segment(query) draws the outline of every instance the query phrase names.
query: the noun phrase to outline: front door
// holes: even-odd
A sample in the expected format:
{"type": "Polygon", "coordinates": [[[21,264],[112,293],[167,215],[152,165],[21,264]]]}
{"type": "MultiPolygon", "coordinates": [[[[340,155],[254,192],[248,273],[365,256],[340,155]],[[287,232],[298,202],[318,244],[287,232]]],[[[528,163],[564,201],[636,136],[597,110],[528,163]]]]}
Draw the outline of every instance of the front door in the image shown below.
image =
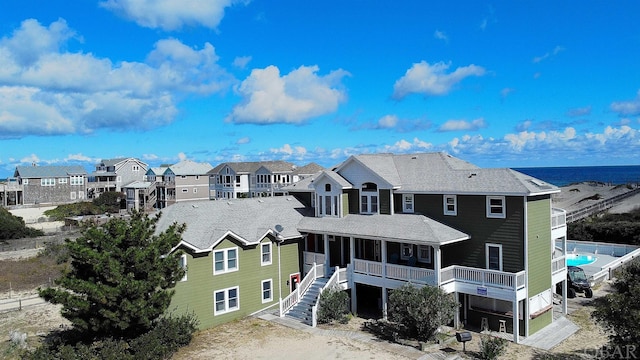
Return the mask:
{"type": "Polygon", "coordinates": [[[300,273],[295,273],[297,274],[291,274],[290,277],[289,286],[290,284],[290,292],[293,292],[298,286],[300,282],[300,273]]]}

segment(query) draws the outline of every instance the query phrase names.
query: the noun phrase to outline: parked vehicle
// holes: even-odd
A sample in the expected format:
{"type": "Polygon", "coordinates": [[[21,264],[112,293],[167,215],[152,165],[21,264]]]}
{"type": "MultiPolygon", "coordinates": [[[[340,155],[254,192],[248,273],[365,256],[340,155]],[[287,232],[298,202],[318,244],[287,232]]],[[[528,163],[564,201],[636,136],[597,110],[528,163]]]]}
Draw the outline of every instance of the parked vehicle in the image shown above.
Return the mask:
{"type": "MultiPolygon", "coordinates": [[[[573,266],[568,266],[567,273],[567,287],[568,285],[567,294],[567,298],[575,298],[576,293],[584,293],[586,298],[593,298],[593,291],[591,288],[590,283],[583,269],[579,267],[573,266]]],[[[559,283],[556,288],[556,292],[560,294],[562,290],[561,284],[559,283]]]]}

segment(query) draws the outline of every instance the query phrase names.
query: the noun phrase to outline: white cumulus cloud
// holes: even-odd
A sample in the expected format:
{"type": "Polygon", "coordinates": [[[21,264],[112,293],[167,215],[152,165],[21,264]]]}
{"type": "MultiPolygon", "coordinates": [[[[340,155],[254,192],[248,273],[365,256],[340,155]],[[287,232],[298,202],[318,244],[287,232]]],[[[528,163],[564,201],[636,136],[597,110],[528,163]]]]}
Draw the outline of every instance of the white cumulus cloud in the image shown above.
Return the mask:
{"type": "Polygon", "coordinates": [[[456,68],[453,72],[446,73],[452,63],[439,62],[432,65],[422,60],[420,63],[415,63],[411,68],[406,71],[405,75],[395,82],[394,87],[393,98],[397,99],[401,99],[410,94],[416,93],[426,95],[443,95],[448,93],[453,87],[464,79],[471,76],[482,76],[487,72],[483,67],[475,65],[470,65],[456,68]]]}
{"type": "Polygon", "coordinates": [[[230,122],[263,124],[276,123],[303,123],[311,118],[335,112],[340,104],[346,101],[347,95],[341,84],[342,78],[350,74],[343,70],[335,70],[324,76],[318,75],[319,68],[315,66],[302,66],[281,77],[279,69],[275,66],[269,66],[263,69],[254,69],[236,90],[243,99],[240,104],[236,105],[226,120],[230,122]]]}
{"type": "Polygon", "coordinates": [[[199,0],[107,0],[101,2],[100,6],[135,22],[141,26],[151,28],[160,28],[166,31],[175,30],[179,29],[185,26],[201,26],[213,29],[217,27],[224,16],[224,9],[238,3],[244,3],[248,1],[222,0],[209,0],[205,1],[199,0]]]}
{"type": "Polygon", "coordinates": [[[43,26],[35,20],[25,20],[11,35],[0,38],[0,119],[0,138],[19,138],[27,134],[36,135],[51,135],[81,133],[89,133],[102,128],[122,130],[135,129],[148,129],[169,123],[177,116],[176,95],[189,93],[210,94],[230,87],[234,80],[229,74],[217,65],[218,58],[212,45],[206,42],[202,49],[192,48],[175,39],[159,40],[144,62],[113,62],[107,58],[99,58],[92,54],[80,52],[72,53],[64,50],[67,41],[75,37],[75,33],[62,18],[47,26],[43,26]],[[33,44],[24,39],[40,39],[33,44]]]}
{"type": "Polygon", "coordinates": [[[484,118],[479,118],[471,121],[463,120],[450,120],[441,125],[437,130],[441,132],[452,131],[476,131],[487,126],[486,122],[485,122],[484,118]]]}
{"type": "Polygon", "coordinates": [[[633,116],[640,115],[640,90],[639,90],[636,98],[632,100],[627,101],[623,101],[613,102],[610,107],[612,111],[617,113],[622,116],[633,116]]]}

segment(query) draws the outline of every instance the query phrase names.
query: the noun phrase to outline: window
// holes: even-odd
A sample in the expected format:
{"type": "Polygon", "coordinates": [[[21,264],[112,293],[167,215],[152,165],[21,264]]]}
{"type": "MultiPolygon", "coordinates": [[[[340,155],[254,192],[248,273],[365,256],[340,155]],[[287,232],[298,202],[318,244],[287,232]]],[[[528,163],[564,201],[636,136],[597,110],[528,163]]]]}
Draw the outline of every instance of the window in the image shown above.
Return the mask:
{"type": "Polygon", "coordinates": [[[418,248],[418,261],[420,262],[427,263],[431,263],[431,247],[427,245],[419,245],[418,248]]]}
{"type": "Polygon", "coordinates": [[[505,210],[505,196],[487,196],[486,200],[487,212],[487,217],[492,218],[505,218],[506,211],[505,210]]]}
{"type": "Polygon", "coordinates": [[[406,260],[408,260],[413,254],[413,246],[412,244],[402,243],[401,246],[401,259],[406,260]]]}
{"type": "Polygon", "coordinates": [[[75,200],[76,198],[76,192],[71,192],[70,194],[70,198],[71,200],[75,200]]]}
{"type": "Polygon", "coordinates": [[[193,188],[193,193],[197,193],[198,188],[197,190],[197,188],[193,188]]]}
{"type": "Polygon", "coordinates": [[[262,299],[262,303],[272,302],[273,298],[272,285],[272,281],[273,280],[269,279],[267,280],[263,280],[261,283],[262,299]]]}
{"type": "Polygon", "coordinates": [[[182,191],[182,193],[187,193],[188,191],[188,189],[183,188],[182,191]]]}
{"type": "Polygon", "coordinates": [[[237,248],[231,248],[227,249],[219,250],[214,252],[214,275],[221,274],[238,270],[238,261],[237,248]]]}
{"type": "Polygon", "coordinates": [[[485,249],[486,253],[486,259],[487,269],[494,270],[502,271],[502,245],[498,244],[487,244],[485,249]]]}
{"type": "Polygon", "coordinates": [[[412,194],[404,194],[402,195],[403,201],[403,212],[408,213],[413,213],[414,211],[414,195],[412,194]]]}
{"type": "Polygon", "coordinates": [[[84,183],[84,177],[80,175],[76,176],[70,176],[70,184],[73,185],[83,185],[84,183]]]}
{"type": "Polygon", "coordinates": [[[182,268],[185,272],[183,278],[179,281],[186,281],[187,279],[187,256],[186,254],[182,254],[180,258],[180,268],[182,268]]]}
{"type": "Polygon", "coordinates": [[[200,178],[199,174],[198,176],[197,174],[195,177],[195,180],[199,180],[200,178]]]}
{"type": "Polygon", "coordinates": [[[223,314],[229,312],[239,310],[239,288],[237,287],[230,288],[221,290],[214,292],[214,316],[223,314]]]}
{"type": "Polygon", "coordinates": [[[448,215],[455,216],[457,215],[457,199],[456,195],[444,195],[443,197],[444,209],[444,215],[448,215]]]}
{"type": "Polygon", "coordinates": [[[54,186],[55,184],[55,178],[42,178],[41,181],[41,186],[54,186]]]}
{"type": "Polygon", "coordinates": [[[67,184],[68,180],[67,178],[59,178],[58,181],[59,184],[67,184]]]}
{"type": "Polygon", "coordinates": [[[241,178],[240,176],[236,176],[236,180],[235,178],[236,183],[236,187],[240,187],[241,182],[241,178]]]}
{"type": "Polygon", "coordinates": [[[84,191],[78,191],[78,199],[84,199],[85,197],[84,195],[84,191]]]}
{"type": "Polygon", "coordinates": [[[116,178],[116,182],[119,183],[123,182],[122,181],[122,177],[121,176],[117,176],[116,178]]]}
{"type": "Polygon", "coordinates": [[[140,169],[139,165],[132,165],[132,171],[134,172],[138,172],[140,169]]]}
{"type": "Polygon", "coordinates": [[[325,184],[325,192],[331,192],[331,184],[325,184]]]}
{"type": "Polygon", "coordinates": [[[28,185],[29,183],[29,179],[23,179],[22,182],[24,185],[28,185]]]}
{"type": "Polygon", "coordinates": [[[271,250],[272,246],[271,242],[266,242],[268,243],[262,243],[261,246],[261,265],[270,265],[272,262],[271,250]]]}

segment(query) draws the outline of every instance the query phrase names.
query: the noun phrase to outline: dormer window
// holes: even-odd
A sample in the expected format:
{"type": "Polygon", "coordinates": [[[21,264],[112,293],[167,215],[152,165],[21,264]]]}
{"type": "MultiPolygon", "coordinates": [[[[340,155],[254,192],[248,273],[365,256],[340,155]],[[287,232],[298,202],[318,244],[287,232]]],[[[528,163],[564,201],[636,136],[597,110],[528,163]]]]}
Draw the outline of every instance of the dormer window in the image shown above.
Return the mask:
{"type": "Polygon", "coordinates": [[[361,214],[374,214],[378,213],[378,189],[376,183],[363,183],[361,190],[361,214]]]}
{"type": "Polygon", "coordinates": [[[325,184],[325,192],[331,192],[331,184],[325,184]]]}

